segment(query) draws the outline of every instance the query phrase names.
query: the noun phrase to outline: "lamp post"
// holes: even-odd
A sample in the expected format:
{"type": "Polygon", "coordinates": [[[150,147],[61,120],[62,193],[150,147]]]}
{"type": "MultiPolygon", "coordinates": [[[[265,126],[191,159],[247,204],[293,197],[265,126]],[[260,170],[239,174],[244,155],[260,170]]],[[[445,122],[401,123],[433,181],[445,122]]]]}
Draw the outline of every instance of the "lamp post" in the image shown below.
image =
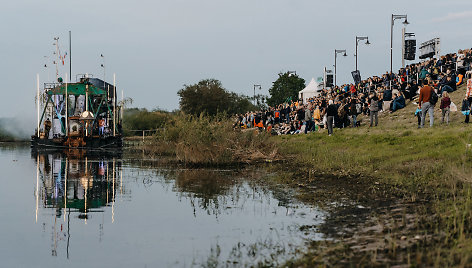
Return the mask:
{"type": "Polygon", "coordinates": [[[358,47],[359,41],[366,40],[366,45],[370,45],[372,43],[370,43],[368,38],[367,36],[365,37],[360,37],[356,36],[356,50],[355,54],[356,60],[356,69],[355,69],[357,72],[358,68],[358,47]]]}
{"type": "Polygon", "coordinates": [[[335,49],[335,62],[334,66],[335,70],[334,77],[334,85],[336,88],[337,84],[336,78],[337,74],[337,54],[341,53],[345,53],[343,55],[345,58],[347,55],[346,50],[339,50],[335,49]]]}
{"type": "Polygon", "coordinates": [[[253,97],[254,101],[254,105],[256,105],[256,102],[255,93],[257,87],[260,91],[262,89],[261,85],[253,85],[254,93],[253,97]]]}
{"type": "MultiPolygon", "coordinates": [[[[403,23],[404,25],[408,25],[409,23],[407,19],[407,15],[396,15],[392,14],[391,19],[391,45],[390,50],[391,58],[390,74],[394,73],[393,72],[393,28],[395,20],[400,19],[405,19],[403,23]]],[[[392,86],[391,78],[390,81],[390,90],[392,86]]]]}

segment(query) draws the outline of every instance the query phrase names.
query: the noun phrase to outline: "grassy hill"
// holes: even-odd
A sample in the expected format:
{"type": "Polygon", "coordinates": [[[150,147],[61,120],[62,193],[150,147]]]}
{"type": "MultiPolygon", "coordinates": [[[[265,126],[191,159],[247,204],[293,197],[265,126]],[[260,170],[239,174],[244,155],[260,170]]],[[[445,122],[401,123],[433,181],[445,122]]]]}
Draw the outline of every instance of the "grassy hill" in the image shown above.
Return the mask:
{"type": "MultiPolygon", "coordinates": [[[[379,127],[368,128],[368,119],[363,118],[363,127],[357,128],[335,129],[333,136],[328,136],[324,131],[307,135],[275,136],[281,154],[287,159],[287,172],[282,180],[287,183],[297,185],[301,190],[301,198],[320,206],[332,203],[344,204],[348,200],[354,200],[357,205],[330,206],[332,214],[320,229],[334,230],[331,235],[334,241],[313,243],[305,257],[292,263],[296,266],[311,267],[315,264],[377,266],[408,264],[415,266],[460,266],[472,262],[472,144],[472,125],[463,123],[464,117],[460,111],[451,113],[449,125],[441,124],[441,113],[436,103],[434,127],[430,128],[428,118],[423,129],[417,129],[417,119],[414,115],[416,105],[408,102],[406,107],[394,113],[382,113],[379,118],[379,127]]],[[[461,86],[450,97],[459,109],[465,93],[465,86],[461,86]]]]}

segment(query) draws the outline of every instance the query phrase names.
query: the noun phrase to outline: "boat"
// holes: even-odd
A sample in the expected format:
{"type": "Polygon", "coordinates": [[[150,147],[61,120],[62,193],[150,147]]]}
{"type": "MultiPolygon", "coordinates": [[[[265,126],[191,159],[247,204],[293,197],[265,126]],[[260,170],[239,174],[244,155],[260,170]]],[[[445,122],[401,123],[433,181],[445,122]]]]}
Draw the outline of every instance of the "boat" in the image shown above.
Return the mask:
{"type": "Polygon", "coordinates": [[[38,92],[37,97],[38,121],[35,133],[31,138],[31,147],[35,149],[76,149],[99,150],[120,149],[123,145],[121,122],[122,106],[117,105],[116,90],[115,82],[111,85],[103,80],[93,77],[93,75],[86,74],[76,76],[76,82],[72,83],[65,82],[60,76],[55,83],[44,83],[44,88],[40,92],[38,79],[38,92]],[[39,112],[42,105],[42,113],[39,112]]]}

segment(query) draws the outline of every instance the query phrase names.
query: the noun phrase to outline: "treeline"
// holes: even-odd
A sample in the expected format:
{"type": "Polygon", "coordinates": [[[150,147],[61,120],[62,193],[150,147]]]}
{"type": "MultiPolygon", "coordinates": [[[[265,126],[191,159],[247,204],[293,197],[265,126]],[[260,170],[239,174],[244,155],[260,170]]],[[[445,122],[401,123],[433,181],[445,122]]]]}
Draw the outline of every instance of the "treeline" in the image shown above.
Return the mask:
{"type": "Polygon", "coordinates": [[[136,130],[152,130],[162,128],[170,119],[173,116],[179,112],[168,112],[163,110],[157,109],[150,111],[144,108],[141,109],[137,108],[130,108],[124,110],[123,127],[124,135],[128,136],[139,135],[141,134],[136,132],[136,130]]]}
{"type": "Polygon", "coordinates": [[[175,111],[170,112],[159,109],[151,110],[136,108],[129,108],[124,110],[123,127],[125,136],[142,135],[137,131],[148,130],[153,130],[163,128],[170,122],[174,120],[179,115],[188,115],[198,117],[202,115],[211,118],[217,117],[221,119],[223,117],[228,117],[235,114],[241,114],[246,112],[259,110],[265,107],[264,101],[260,95],[256,97],[255,101],[257,105],[253,104],[254,99],[247,96],[228,91],[222,86],[221,82],[215,79],[206,79],[192,85],[185,85],[182,89],[178,91],[180,109],[175,111]]]}
{"type": "Polygon", "coordinates": [[[260,105],[254,105],[251,101],[250,97],[232,92],[225,89],[220,81],[215,79],[206,79],[192,85],[184,85],[184,88],[178,91],[178,95],[180,98],[180,103],[179,101],[181,111],[187,114],[199,116],[201,114],[212,116],[223,113],[232,114],[236,114],[245,113],[249,111],[254,111],[259,109],[265,104],[260,99],[255,101],[260,105]]]}

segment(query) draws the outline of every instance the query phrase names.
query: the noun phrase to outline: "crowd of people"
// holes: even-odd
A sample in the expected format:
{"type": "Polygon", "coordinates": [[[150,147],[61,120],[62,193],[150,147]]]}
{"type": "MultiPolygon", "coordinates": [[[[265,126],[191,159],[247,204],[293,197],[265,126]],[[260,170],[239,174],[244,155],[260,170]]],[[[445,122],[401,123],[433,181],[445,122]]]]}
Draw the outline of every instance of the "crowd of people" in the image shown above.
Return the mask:
{"type": "MultiPolygon", "coordinates": [[[[393,113],[405,107],[407,101],[416,101],[418,106],[416,114],[418,118],[418,127],[424,127],[426,113],[430,114],[430,126],[433,125],[434,117],[433,112],[436,102],[441,98],[440,107],[442,111],[443,119],[449,123],[449,115],[451,102],[448,94],[457,90],[457,86],[464,82],[466,76],[472,72],[472,49],[467,49],[440,57],[409,65],[395,73],[386,73],[381,76],[371,77],[356,84],[347,84],[321,90],[318,96],[308,99],[305,103],[301,100],[285,103],[260,111],[237,115],[234,127],[249,128],[258,128],[278,135],[306,133],[327,128],[329,136],[333,134],[333,128],[359,127],[362,122],[357,120],[359,115],[363,115],[369,119],[370,128],[378,125],[378,113],[393,113]]],[[[462,111],[469,111],[472,103],[472,92],[467,91],[462,106],[462,111]]],[[[468,122],[469,115],[464,113],[468,122]]]]}

